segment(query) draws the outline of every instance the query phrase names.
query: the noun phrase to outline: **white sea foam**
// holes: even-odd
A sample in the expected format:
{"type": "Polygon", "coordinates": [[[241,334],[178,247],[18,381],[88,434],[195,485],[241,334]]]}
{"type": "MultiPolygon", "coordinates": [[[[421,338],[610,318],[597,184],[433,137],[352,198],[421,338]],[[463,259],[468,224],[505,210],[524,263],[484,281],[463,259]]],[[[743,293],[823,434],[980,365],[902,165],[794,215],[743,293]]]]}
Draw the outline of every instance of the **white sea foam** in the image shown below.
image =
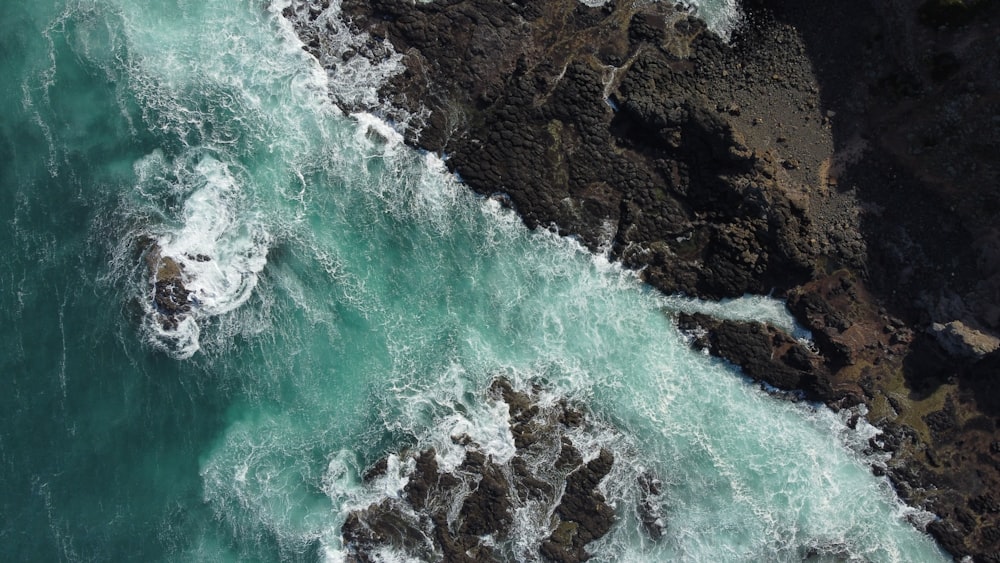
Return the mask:
{"type": "Polygon", "coordinates": [[[171,182],[170,191],[183,199],[180,214],[153,228],[155,240],[151,249],[149,278],[150,296],[144,303],[147,314],[147,326],[159,345],[178,358],[189,358],[199,349],[200,323],[203,319],[229,313],[248,300],[267,261],[270,236],[265,229],[244,211],[246,194],[230,167],[202,151],[192,151],[170,164],[161,153],[157,151],[136,163],[139,192],[151,190],[154,182],[171,182]],[[189,310],[177,313],[158,311],[153,303],[159,265],[167,258],[178,267],[180,280],[188,294],[189,310]],[[175,318],[176,324],[163,322],[164,314],[175,318]]]}
{"type": "Polygon", "coordinates": [[[378,89],[386,81],[403,70],[401,54],[396,52],[388,41],[374,38],[366,32],[351,29],[342,16],[340,0],[334,0],[328,3],[316,0],[286,0],[273,3],[275,12],[288,6],[300,15],[295,18],[299,36],[318,47],[318,62],[329,73],[329,92],[339,105],[349,108],[379,108],[378,89]],[[319,14],[315,17],[309,17],[310,10],[319,14]],[[323,8],[324,3],[329,5],[323,8]]]}
{"type": "Polygon", "coordinates": [[[728,40],[731,34],[742,21],[744,16],[738,0],[689,0],[682,3],[693,8],[696,15],[703,19],[711,30],[728,40]]]}
{"type": "Polygon", "coordinates": [[[355,139],[360,146],[366,146],[370,147],[374,146],[371,142],[371,135],[375,135],[375,144],[388,146],[389,150],[400,147],[404,140],[402,135],[394,128],[382,119],[368,112],[355,112],[350,114],[352,118],[359,122],[355,139]]]}
{"type": "Polygon", "coordinates": [[[672,312],[701,313],[721,319],[744,321],[756,321],[770,324],[783,330],[798,339],[808,341],[813,337],[810,332],[797,323],[787,308],[784,301],[766,296],[748,294],[742,297],[717,301],[708,301],[676,295],[659,298],[665,310],[672,312]]]}
{"type": "Polygon", "coordinates": [[[184,203],[181,229],[165,233],[157,241],[162,255],[172,257],[183,265],[185,286],[193,294],[191,298],[196,309],[206,315],[219,315],[238,307],[247,300],[265,264],[269,237],[265,231],[237,215],[241,189],[226,165],[210,157],[204,157],[194,167],[196,186],[184,203]]]}
{"type": "MultiPolygon", "coordinates": [[[[666,1],[683,4],[690,7],[700,17],[705,20],[711,30],[728,39],[733,30],[738,26],[743,16],[738,0],[688,0],[680,2],[673,0],[644,0],[649,2],[666,1]]],[[[580,3],[590,7],[600,7],[606,5],[609,0],[579,0],[580,3]]]]}

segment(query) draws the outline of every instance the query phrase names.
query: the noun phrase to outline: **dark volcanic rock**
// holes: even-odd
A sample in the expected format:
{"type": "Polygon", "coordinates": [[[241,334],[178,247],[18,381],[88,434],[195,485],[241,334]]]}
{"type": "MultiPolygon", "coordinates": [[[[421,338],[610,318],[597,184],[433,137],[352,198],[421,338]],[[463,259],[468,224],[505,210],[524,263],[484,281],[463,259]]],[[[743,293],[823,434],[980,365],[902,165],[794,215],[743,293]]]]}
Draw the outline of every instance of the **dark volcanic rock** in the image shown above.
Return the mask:
{"type": "Polygon", "coordinates": [[[541,552],[551,560],[561,562],[576,562],[589,560],[589,556],[584,549],[586,544],[605,535],[610,529],[614,521],[614,512],[597,489],[598,484],[610,472],[614,459],[610,452],[602,448],[597,458],[578,468],[567,476],[565,489],[560,503],[556,508],[556,530],[542,543],[541,552]]]}
{"type": "Polygon", "coordinates": [[[380,545],[396,545],[411,551],[426,550],[420,523],[409,518],[392,501],[386,500],[360,511],[349,514],[342,528],[344,543],[352,547],[352,556],[358,561],[366,562],[375,561],[369,554],[380,545]]]}
{"type": "Polygon", "coordinates": [[[820,360],[801,344],[777,328],[762,323],[720,320],[701,314],[682,314],[677,322],[681,329],[696,334],[693,344],[708,350],[713,355],[727,359],[740,366],[748,376],[784,391],[802,391],[808,400],[828,400],[834,395],[828,386],[826,373],[816,364],[820,360]]]}
{"type": "Polygon", "coordinates": [[[475,488],[466,498],[461,508],[462,522],[459,532],[464,535],[479,536],[494,534],[505,536],[512,519],[510,493],[510,487],[501,468],[489,461],[481,452],[469,451],[459,470],[479,475],[480,479],[475,488]]]}
{"type": "Polygon", "coordinates": [[[739,111],[724,80],[709,81],[716,69],[684,60],[697,55],[725,66],[738,64],[732,50],[706,30],[703,23],[663,2],[639,6],[621,2],[600,9],[583,7],[575,0],[554,0],[526,5],[475,0],[417,3],[346,1],[342,12],[356,25],[390,41],[404,56],[405,70],[381,91],[384,99],[423,119],[407,132],[410,141],[424,148],[449,153],[448,165],[474,190],[487,195],[504,194],[530,227],[550,227],[578,237],[590,247],[608,246],[629,266],[644,266],[647,281],[666,291],[718,297],[765,291],[776,285],[787,287],[809,276],[811,248],[806,238],[809,223],[801,207],[789,199],[774,156],[749,149],[728,120],[739,111]]]}
{"type": "MultiPolygon", "coordinates": [[[[500,560],[495,550],[511,537],[515,506],[523,508],[529,501],[535,504],[539,520],[552,513],[551,534],[536,547],[537,553],[556,561],[583,561],[589,558],[585,546],[609,532],[617,517],[597,488],[616,462],[611,452],[603,448],[587,463],[566,432],[590,428],[583,412],[563,399],[542,407],[538,401],[542,388],[516,389],[507,379],[498,378],[490,385],[488,395],[507,404],[512,435],[517,427],[530,428],[540,436],[535,440],[515,442],[516,454],[508,461],[497,460],[467,435],[452,440],[463,449],[464,459],[454,471],[444,471],[438,463],[436,450],[430,448],[404,456],[412,460],[412,470],[405,474],[407,482],[399,499],[386,499],[349,514],[342,529],[343,539],[352,561],[371,561],[380,548],[391,547],[423,560],[468,561],[500,560]]],[[[390,470],[385,457],[365,473],[365,482],[372,486],[390,470]]],[[[647,513],[660,513],[649,480],[643,490],[647,513]]]]}

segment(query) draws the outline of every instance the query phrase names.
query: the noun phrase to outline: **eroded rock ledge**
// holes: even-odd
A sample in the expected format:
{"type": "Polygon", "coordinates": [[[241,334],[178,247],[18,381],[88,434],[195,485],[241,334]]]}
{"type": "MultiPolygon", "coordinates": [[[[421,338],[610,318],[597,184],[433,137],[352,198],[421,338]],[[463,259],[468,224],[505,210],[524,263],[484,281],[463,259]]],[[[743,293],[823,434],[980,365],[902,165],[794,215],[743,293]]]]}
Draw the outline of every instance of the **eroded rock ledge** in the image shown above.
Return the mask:
{"type": "Polygon", "coordinates": [[[1000,562],[1000,512],[994,497],[1000,489],[1000,352],[991,350],[1000,330],[1000,239],[997,224],[1000,147],[1000,67],[995,41],[1000,35],[996,2],[912,0],[882,4],[851,0],[826,6],[787,0],[746,0],[747,22],[726,44],[688,13],[664,3],[619,1],[591,9],[573,0],[531,2],[344,0],[341,17],[371,37],[364,47],[331,58],[320,26],[311,25],[327,5],[296,0],[287,12],[312,54],[334,66],[345,57],[385,58],[388,51],[402,53],[405,70],[380,91],[381,107],[349,108],[382,111],[392,120],[410,119],[407,140],[414,145],[449,154],[447,163],[474,191],[509,201],[529,227],[553,228],[642,271],[644,279],[662,291],[711,298],[773,292],[786,298],[798,321],[813,333],[819,353],[807,356],[772,328],[688,318],[706,331],[702,344],[774,385],[798,388],[836,408],[865,402],[871,422],[886,431],[885,447],[896,452],[886,471],[904,499],[942,516],[928,528],[953,555],[1000,562]]]}

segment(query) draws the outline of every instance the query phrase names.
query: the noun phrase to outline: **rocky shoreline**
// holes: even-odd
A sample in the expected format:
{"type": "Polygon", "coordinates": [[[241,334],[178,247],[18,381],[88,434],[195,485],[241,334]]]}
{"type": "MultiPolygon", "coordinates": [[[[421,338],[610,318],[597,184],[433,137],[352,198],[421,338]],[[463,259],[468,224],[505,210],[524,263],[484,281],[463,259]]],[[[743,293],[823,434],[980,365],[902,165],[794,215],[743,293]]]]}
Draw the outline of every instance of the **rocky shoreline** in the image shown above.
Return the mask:
{"type": "MultiPolygon", "coordinates": [[[[710,298],[769,293],[785,297],[798,321],[812,331],[818,351],[808,351],[773,327],[690,316],[678,321],[705,336],[695,342],[743,367],[748,375],[838,408],[865,403],[870,421],[886,433],[883,447],[895,453],[885,470],[904,500],[941,516],[927,528],[951,554],[1000,562],[1000,391],[1000,226],[1000,63],[996,58],[999,12],[995,3],[903,0],[877,8],[859,0],[823,7],[782,0],[746,0],[746,21],[726,43],[683,7],[621,0],[591,9],[574,0],[499,3],[486,0],[439,0],[428,3],[343,0],[341,18],[371,35],[371,44],[344,57],[384,57],[389,43],[406,67],[379,92],[382,99],[410,119],[406,140],[416,146],[450,155],[446,162],[473,190],[509,201],[530,228],[551,228],[609,253],[661,291],[710,298]]],[[[331,61],[322,29],[309,25],[328,6],[295,1],[285,15],[294,22],[307,48],[322,61],[331,61]]]]}

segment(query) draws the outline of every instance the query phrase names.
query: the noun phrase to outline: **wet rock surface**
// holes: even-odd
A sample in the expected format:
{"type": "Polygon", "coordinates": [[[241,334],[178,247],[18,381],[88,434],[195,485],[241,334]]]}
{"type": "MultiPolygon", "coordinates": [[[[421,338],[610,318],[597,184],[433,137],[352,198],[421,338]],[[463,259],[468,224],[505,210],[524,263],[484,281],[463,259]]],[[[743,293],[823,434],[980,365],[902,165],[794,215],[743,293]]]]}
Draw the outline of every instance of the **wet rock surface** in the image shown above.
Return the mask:
{"type": "Polygon", "coordinates": [[[158,321],[164,330],[175,330],[180,322],[191,311],[192,303],[190,298],[191,292],[185,287],[183,275],[183,264],[169,256],[162,256],[162,252],[158,245],[153,244],[147,249],[145,257],[149,276],[152,287],[153,301],[158,321]]]}
{"type": "MultiPolygon", "coordinates": [[[[600,447],[589,461],[574,443],[589,424],[583,411],[563,400],[544,405],[539,403],[538,388],[518,391],[507,379],[497,378],[488,389],[488,400],[506,403],[509,414],[508,422],[516,453],[509,459],[497,459],[467,435],[451,437],[463,450],[464,459],[452,470],[442,469],[434,448],[400,455],[404,465],[412,465],[399,498],[387,498],[349,514],[342,529],[345,546],[352,561],[375,561],[380,550],[390,548],[424,560],[465,561],[487,561],[537,559],[540,555],[557,562],[580,562],[590,559],[586,546],[609,532],[617,518],[598,487],[616,462],[613,453],[600,447]],[[512,553],[507,540],[512,537],[516,511],[531,513],[526,517],[547,531],[530,553],[512,553]]],[[[371,483],[385,476],[390,465],[384,457],[365,473],[365,481],[371,483]]],[[[650,511],[658,510],[655,500],[648,497],[648,489],[643,497],[650,511]]]]}
{"type": "MultiPolygon", "coordinates": [[[[640,270],[644,279],[662,291],[710,298],[772,292],[786,298],[798,322],[813,333],[817,355],[804,354],[770,327],[699,318],[682,320],[706,331],[701,345],[741,366],[750,376],[783,389],[797,388],[835,408],[865,403],[870,421],[884,430],[884,448],[895,453],[884,470],[904,499],[942,517],[927,528],[953,555],[1000,562],[1000,516],[987,494],[1000,489],[998,352],[991,351],[1000,331],[1000,62],[996,54],[1000,17],[997,3],[914,0],[877,4],[856,0],[824,5],[786,0],[745,0],[746,20],[727,44],[696,18],[665,3],[616,2],[590,9],[573,0],[499,3],[486,0],[442,0],[426,3],[344,0],[342,18],[371,35],[368,43],[342,57],[385,58],[389,50],[402,54],[403,71],[379,92],[385,117],[408,123],[408,142],[450,155],[447,164],[475,191],[511,204],[531,228],[553,228],[640,270]]],[[[326,6],[296,1],[287,11],[310,51],[326,64],[341,64],[325,55],[322,34],[301,23],[317,17],[326,6]]],[[[578,531],[566,524],[553,535],[572,539],[578,531]]],[[[523,446],[538,438],[528,427],[519,436],[523,446]]],[[[580,465],[571,452],[564,452],[566,465],[580,465]]],[[[166,306],[182,299],[165,290],[166,306]]]]}
{"type": "Polygon", "coordinates": [[[696,347],[707,350],[713,355],[734,361],[749,377],[782,391],[791,392],[799,391],[805,399],[813,401],[830,400],[834,393],[828,386],[829,375],[825,371],[820,358],[802,344],[779,329],[763,323],[720,320],[701,314],[684,314],[678,318],[678,327],[693,334],[693,343],[696,347]]]}
{"type": "Polygon", "coordinates": [[[343,2],[343,17],[404,53],[404,70],[381,91],[385,102],[406,109],[410,117],[409,142],[450,155],[447,163],[473,190],[511,202],[529,227],[545,227],[576,236],[590,248],[610,247],[614,256],[631,266],[643,266],[646,280],[663,290],[716,297],[768,291],[776,284],[788,287],[809,277],[810,227],[779,158],[766,149],[752,150],[733,126],[732,117],[741,113],[724,69],[739,67],[738,55],[688,13],[661,2],[638,7],[626,2],[591,9],[574,0],[533,3],[505,3],[471,0],[409,4],[390,1],[362,2],[343,2]]]}

